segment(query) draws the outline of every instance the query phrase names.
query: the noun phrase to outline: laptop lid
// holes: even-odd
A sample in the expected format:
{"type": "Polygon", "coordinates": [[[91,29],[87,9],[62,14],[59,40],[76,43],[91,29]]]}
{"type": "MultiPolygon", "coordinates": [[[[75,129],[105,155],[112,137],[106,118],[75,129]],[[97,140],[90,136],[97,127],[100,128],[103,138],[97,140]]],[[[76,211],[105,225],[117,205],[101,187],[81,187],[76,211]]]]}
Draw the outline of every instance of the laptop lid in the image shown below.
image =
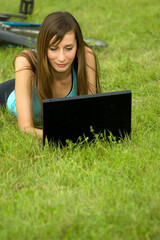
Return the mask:
{"type": "Polygon", "coordinates": [[[71,140],[75,143],[80,136],[84,139],[84,136],[89,138],[89,140],[94,140],[94,134],[105,133],[106,137],[110,135],[110,133],[118,139],[124,138],[125,134],[130,135],[131,133],[131,91],[129,90],[127,91],[123,91],[104,93],[99,94],[78,96],[74,97],[66,98],[49,99],[43,100],[43,144],[45,144],[45,140],[47,137],[48,142],[53,141],[56,143],[60,142],[64,145],[66,142],[66,140],[71,140]],[[93,131],[90,131],[92,127],[93,131]]]}

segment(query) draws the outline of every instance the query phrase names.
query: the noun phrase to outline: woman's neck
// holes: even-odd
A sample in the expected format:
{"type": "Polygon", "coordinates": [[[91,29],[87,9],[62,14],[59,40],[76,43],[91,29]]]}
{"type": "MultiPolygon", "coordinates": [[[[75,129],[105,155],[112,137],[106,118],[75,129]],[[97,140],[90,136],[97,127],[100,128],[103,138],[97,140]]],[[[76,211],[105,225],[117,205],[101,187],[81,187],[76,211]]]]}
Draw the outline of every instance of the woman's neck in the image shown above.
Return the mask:
{"type": "Polygon", "coordinates": [[[67,69],[67,71],[62,73],[54,71],[54,73],[53,71],[54,77],[53,82],[51,87],[52,91],[52,97],[57,98],[62,97],[66,97],[69,93],[71,91],[72,85],[72,75],[71,68],[69,72],[67,69]]]}
{"type": "Polygon", "coordinates": [[[70,67],[67,71],[63,72],[59,72],[53,69],[54,82],[55,81],[66,81],[71,78],[71,69],[70,67]]]}

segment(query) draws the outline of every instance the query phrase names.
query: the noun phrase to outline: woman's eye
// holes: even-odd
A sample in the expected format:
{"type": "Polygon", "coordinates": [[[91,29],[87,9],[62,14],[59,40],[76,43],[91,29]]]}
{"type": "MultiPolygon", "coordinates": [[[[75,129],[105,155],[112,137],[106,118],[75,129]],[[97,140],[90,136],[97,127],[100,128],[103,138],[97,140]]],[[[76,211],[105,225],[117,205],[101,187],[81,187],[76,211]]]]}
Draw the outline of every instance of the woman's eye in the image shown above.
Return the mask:
{"type": "Polygon", "coordinates": [[[67,47],[66,49],[69,51],[73,50],[72,49],[72,47],[67,47]]]}
{"type": "Polygon", "coordinates": [[[49,49],[52,51],[56,51],[58,49],[53,47],[49,49]]]}

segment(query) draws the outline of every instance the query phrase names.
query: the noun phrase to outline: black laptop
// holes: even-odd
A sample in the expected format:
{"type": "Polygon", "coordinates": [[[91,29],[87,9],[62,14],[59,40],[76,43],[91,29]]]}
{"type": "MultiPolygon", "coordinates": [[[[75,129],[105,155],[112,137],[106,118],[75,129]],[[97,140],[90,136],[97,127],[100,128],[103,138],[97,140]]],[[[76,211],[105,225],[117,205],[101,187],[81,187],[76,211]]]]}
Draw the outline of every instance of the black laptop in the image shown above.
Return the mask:
{"type": "Polygon", "coordinates": [[[47,137],[48,142],[60,143],[65,146],[66,140],[70,140],[74,142],[78,141],[80,136],[82,140],[87,137],[89,140],[93,140],[96,134],[102,133],[106,136],[104,137],[112,135],[117,139],[123,139],[126,135],[129,136],[131,135],[131,101],[132,95],[130,90],[122,91],[105,93],[90,95],[86,95],[67,98],[60,98],[43,100],[43,143],[45,146],[45,140],[47,137]]]}

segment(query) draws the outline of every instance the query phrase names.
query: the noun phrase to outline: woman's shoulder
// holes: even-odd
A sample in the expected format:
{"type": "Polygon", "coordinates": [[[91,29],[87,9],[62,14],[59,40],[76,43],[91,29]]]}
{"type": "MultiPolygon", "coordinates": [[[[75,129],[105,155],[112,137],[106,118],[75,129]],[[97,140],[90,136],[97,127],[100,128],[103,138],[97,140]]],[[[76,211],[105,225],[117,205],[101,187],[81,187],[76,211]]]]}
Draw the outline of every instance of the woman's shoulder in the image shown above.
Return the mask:
{"type": "Polygon", "coordinates": [[[95,55],[92,49],[87,46],[85,46],[85,54],[86,62],[87,66],[94,68],[95,68],[95,63],[96,59],[95,61],[95,55]]]}
{"type": "Polygon", "coordinates": [[[14,63],[15,71],[16,83],[21,86],[21,84],[23,84],[29,87],[30,91],[32,89],[35,83],[35,73],[36,59],[34,59],[34,54],[32,57],[31,54],[30,50],[23,50],[23,51],[19,53],[15,59],[14,63]]]}
{"type": "Polygon", "coordinates": [[[23,67],[29,67],[30,65],[29,61],[28,60],[25,55],[25,52],[21,52],[21,54],[18,54],[17,57],[16,57],[14,62],[15,66],[15,70],[17,71],[23,67]]]}
{"type": "Polygon", "coordinates": [[[17,70],[18,70],[24,67],[31,68],[32,64],[36,65],[36,51],[34,51],[31,49],[26,49],[28,50],[24,50],[19,53],[16,57],[14,61],[16,71],[17,70]]]}
{"type": "Polygon", "coordinates": [[[93,54],[94,56],[94,53],[92,49],[90,47],[86,46],[84,48],[86,54],[93,54]]]}

